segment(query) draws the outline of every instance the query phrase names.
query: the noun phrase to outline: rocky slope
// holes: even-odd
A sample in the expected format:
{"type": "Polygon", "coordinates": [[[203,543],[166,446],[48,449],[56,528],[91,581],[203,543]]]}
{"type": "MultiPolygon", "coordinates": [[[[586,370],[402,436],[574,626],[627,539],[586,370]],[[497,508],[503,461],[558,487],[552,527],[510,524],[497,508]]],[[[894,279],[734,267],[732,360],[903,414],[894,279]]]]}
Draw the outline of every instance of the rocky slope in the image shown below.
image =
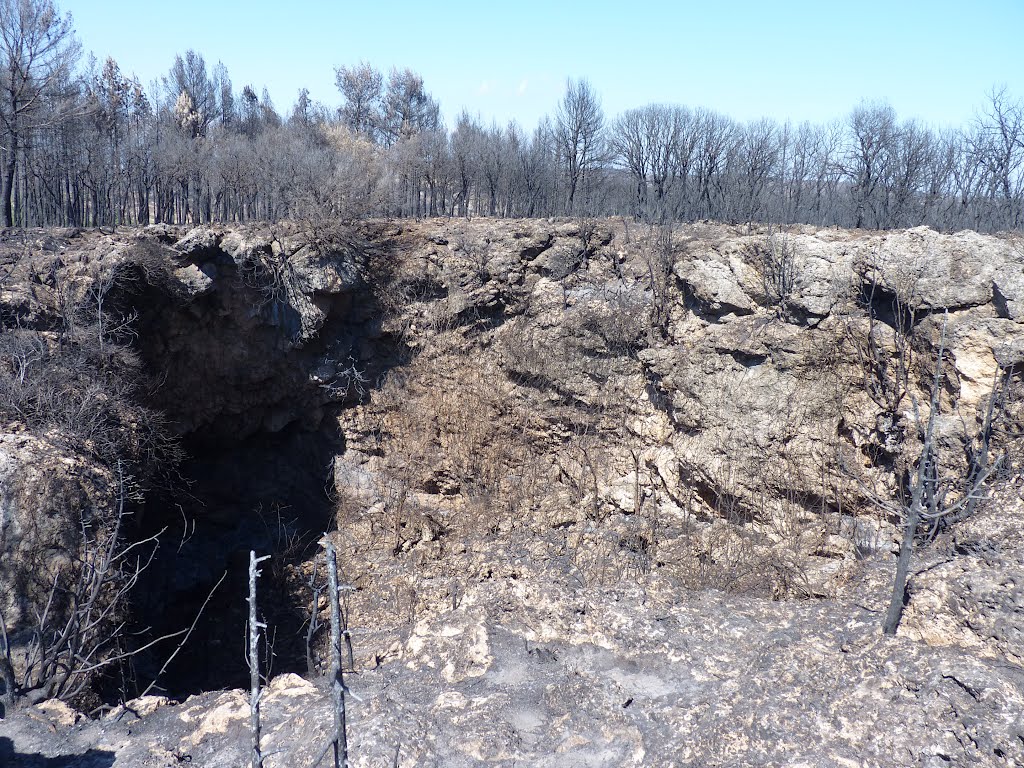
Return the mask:
{"type": "MultiPolygon", "coordinates": [[[[537,578],[537,562],[514,550],[468,581],[460,595],[409,621],[393,644],[357,661],[358,673],[349,675],[348,717],[353,765],[446,766],[500,765],[581,766],[886,766],[1019,765],[1024,757],[1024,674],[1012,657],[1021,652],[1020,635],[1002,638],[1004,653],[943,630],[943,623],[968,619],[960,608],[935,601],[913,614],[899,638],[883,638],[878,629],[886,574],[870,568],[859,599],[772,602],[711,592],[686,596],[659,577],[600,589],[537,578]]],[[[175,705],[156,697],[130,702],[93,722],[55,705],[38,706],[0,724],[0,753],[11,765],[174,766],[185,762],[212,767],[245,765],[248,746],[248,704],[241,690],[202,694],[175,705]]],[[[322,687],[291,674],[273,679],[264,704],[267,766],[310,765],[328,743],[331,726],[329,699],[322,687]]],[[[912,601],[938,587],[967,578],[1001,600],[971,614],[1005,625],[1014,622],[1013,588],[999,587],[999,579],[1020,581],[1020,547],[991,538],[973,543],[983,549],[1012,547],[1017,563],[999,577],[981,576],[979,560],[949,560],[941,581],[926,581],[912,601]]],[[[355,646],[365,654],[381,636],[356,629],[355,646]]],[[[1017,498],[1011,519],[1021,523],[1021,500],[1017,498]]]]}
{"type": "MultiPolygon", "coordinates": [[[[192,457],[182,465],[190,489],[153,492],[139,512],[156,528],[183,517],[186,531],[148,585],[157,606],[194,604],[225,568],[232,573],[192,656],[172,676],[235,658],[242,585],[235,566],[251,547],[275,553],[271,624],[281,630],[277,668],[302,668],[301,627],[308,619],[319,531],[336,526],[355,652],[351,730],[355,765],[904,765],[1015,764],[1024,758],[1024,708],[1019,365],[1024,361],[1024,256],[1013,240],[918,230],[883,234],[800,228],[781,233],[705,224],[661,230],[618,221],[452,222],[370,225],[326,249],[287,227],[46,234],[27,244],[9,243],[1,303],[6,324],[51,333],[64,295],[95,296],[97,281],[115,271],[110,305],[131,314],[143,363],[159,382],[145,403],[167,415],[192,457]],[[884,639],[877,630],[890,579],[896,519],[881,506],[920,445],[911,401],[926,401],[940,346],[943,352],[940,440],[944,472],[964,474],[964,451],[983,424],[994,381],[1002,386],[992,452],[1004,455],[994,499],[920,549],[900,637],[884,639]]],[[[240,764],[247,740],[241,693],[205,693],[177,705],[150,698],[98,720],[48,726],[61,709],[27,709],[0,723],[0,756],[27,766],[74,754],[82,765],[240,764]]],[[[101,504],[111,471],[86,450],[11,419],[1,445],[3,488],[5,576],[34,563],[9,556],[67,539],[78,510],[101,504]],[[24,467],[62,463],[79,490],[56,523],[26,531],[39,512],[28,500],[47,491],[24,467]]],[[[330,722],[321,690],[293,676],[276,681],[267,705],[270,764],[301,765],[322,748],[330,722]]],[[[16,641],[27,622],[8,602],[3,607],[16,641]]]]}

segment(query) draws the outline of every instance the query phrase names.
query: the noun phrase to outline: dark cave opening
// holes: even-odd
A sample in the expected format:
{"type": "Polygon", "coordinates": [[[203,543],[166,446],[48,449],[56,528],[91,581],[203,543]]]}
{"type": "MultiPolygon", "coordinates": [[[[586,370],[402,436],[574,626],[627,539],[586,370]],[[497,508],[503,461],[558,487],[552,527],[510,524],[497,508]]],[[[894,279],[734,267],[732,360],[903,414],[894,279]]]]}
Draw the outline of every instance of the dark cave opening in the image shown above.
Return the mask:
{"type": "Polygon", "coordinates": [[[359,278],[362,255],[346,248],[301,267],[310,288],[284,307],[281,296],[270,302],[239,274],[239,257],[232,259],[217,245],[191,249],[185,257],[149,240],[135,244],[137,264],[113,299],[135,318],[133,343],[153,384],[145,395],[146,405],[165,416],[168,428],[179,436],[184,459],[170,474],[172,479],[149,491],[134,520],[133,541],[159,534],[159,550],[132,593],[131,618],[136,647],[195,626],[183,648],[167,663],[181,639],[171,638],[132,658],[132,685],[117,684],[120,696],[143,690],[157,677],[157,690],[178,699],[202,691],[248,686],[249,673],[244,656],[250,550],[272,558],[261,566],[258,602],[266,629],[267,674],[307,671],[306,626],[313,594],[302,570],[319,550],[320,537],[335,526],[334,459],[346,449],[337,414],[360,401],[388,369],[401,362],[408,352],[401,338],[384,330],[380,290],[359,278]],[[341,281],[327,290],[316,290],[324,273],[341,281]],[[296,320],[300,306],[307,325],[296,320]]]}
{"type": "MultiPolygon", "coordinates": [[[[306,672],[305,628],[311,596],[303,591],[296,572],[302,561],[317,551],[319,538],[335,523],[332,496],[333,458],[344,449],[341,435],[327,428],[308,430],[294,423],[277,432],[260,432],[235,442],[191,436],[183,440],[187,458],[179,468],[180,479],[171,487],[150,496],[138,521],[143,535],[162,532],[156,557],[135,590],[132,619],[144,637],[162,637],[189,627],[200,616],[187,642],[158,679],[157,689],[177,699],[206,690],[247,686],[249,675],[244,656],[247,610],[247,575],[249,551],[271,555],[259,578],[258,605],[267,625],[265,654],[272,672],[306,672]]],[[[144,688],[157,674],[181,639],[176,637],[135,659],[137,683],[144,688]]]]}

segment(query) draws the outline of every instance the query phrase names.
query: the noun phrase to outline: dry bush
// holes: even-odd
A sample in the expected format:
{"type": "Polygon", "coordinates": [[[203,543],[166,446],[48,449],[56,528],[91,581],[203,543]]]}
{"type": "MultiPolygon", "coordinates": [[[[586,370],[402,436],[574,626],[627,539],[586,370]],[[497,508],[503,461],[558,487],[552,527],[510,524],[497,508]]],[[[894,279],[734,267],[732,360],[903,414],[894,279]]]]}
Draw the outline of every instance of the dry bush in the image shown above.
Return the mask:
{"type": "Polygon", "coordinates": [[[653,570],[658,557],[659,541],[656,523],[640,518],[629,518],[611,526],[578,525],[565,528],[563,538],[550,540],[548,556],[555,562],[565,564],[574,581],[582,587],[608,587],[627,581],[644,584],[653,570]]]}
{"type": "Polygon", "coordinates": [[[555,388],[564,377],[571,352],[565,335],[551,339],[536,332],[526,318],[512,318],[505,323],[495,345],[502,368],[519,383],[538,388],[555,388]]]}
{"type": "Polygon", "coordinates": [[[489,277],[486,266],[492,255],[492,243],[488,238],[480,239],[471,237],[461,231],[455,237],[452,243],[455,254],[466,262],[480,280],[485,280],[489,277]]]}
{"type": "Polygon", "coordinates": [[[501,367],[518,382],[537,389],[585,395],[590,386],[580,385],[579,376],[601,386],[614,374],[631,370],[633,364],[624,361],[633,359],[644,346],[649,319],[649,306],[643,294],[621,284],[579,287],[576,303],[568,308],[556,333],[525,318],[512,318],[505,323],[495,343],[501,367]]]}
{"type": "Polygon", "coordinates": [[[767,307],[771,308],[781,317],[789,316],[790,302],[795,292],[798,276],[797,254],[792,240],[784,234],[768,234],[762,243],[755,244],[752,255],[752,263],[761,276],[763,296],[767,307]]]}
{"type": "Polygon", "coordinates": [[[1017,363],[1004,370],[1004,378],[1002,386],[994,390],[995,397],[993,404],[995,415],[992,421],[992,433],[991,438],[993,449],[1004,457],[1000,467],[1000,475],[1002,479],[1020,484],[1024,474],[1024,363],[1017,363]]]}
{"type": "Polygon", "coordinates": [[[398,373],[394,371],[374,397],[371,408],[379,415],[381,464],[377,493],[383,504],[390,532],[398,546],[404,528],[434,524],[424,522],[426,513],[417,509],[412,497],[423,492],[461,501],[462,519],[434,521],[443,528],[477,526],[485,529],[510,522],[522,509],[524,491],[529,488],[528,469],[532,457],[523,436],[523,412],[516,408],[511,386],[486,367],[473,367],[460,360],[420,358],[398,373]],[[410,515],[423,523],[410,522],[410,515]]]}
{"type": "Polygon", "coordinates": [[[574,306],[566,319],[566,329],[569,337],[578,340],[579,348],[574,352],[625,357],[632,357],[644,346],[650,321],[650,307],[643,294],[622,284],[600,286],[594,292],[593,298],[574,306]]]}
{"type": "MultiPolygon", "coordinates": [[[[7,328],[0,335],[0,418],[11,429],[32,431],[44,443],[81,462],[74,482],[51,478],[48,485],[17,497],[17,488],[6,489],[15,498],[17,525],[0,536],[5,583],[16,585],[22,605],[19,617],[0,617],[5,636],[24,650],[24,661],[18,665],[20,695],[82,697],[111,666],[134,655],[139,638],[128,638],[126,626],[128,595],[152,556],[154,540],[134,541],[127,530],[132,504],[151,486],[166,479],[181,454],[161,415],[141,404],[149,385],[140,360],[131,348],[133,314],[117,311],[115,297],[131,274],[120,265],[99,266],[80,280],[70,280],[64,271],[52,270],[50,306],[56,309],[48,329],[7,328]],[[92,481],[105,474],[106,482],[92,481]]],[[[59,462],[54,471],[67,468],[59,462]]]]}
{"type": "Polygon", "coordinates": [[[140,404],[150,384],[138,354],[127,345],[133,337],[131,326],[134,316],[118,313],[103,302],[114,283],[100,289],[94,284],[77,301],[66,283],[59,280],[55,289],[60,316],[53,331],[7,328],[0,336],[0,417],[65,442],[72,450],[85,452],[112,467],[121,461],[130,475],[140,481],[158,473],[160,468],[176,462],[180,456],[162,415],[140,404]]]}
{"type": "Polygon", "coordinates": [[[645,274],[648,289],[651,294],[650,319],[649,328],[652,337],[656,331],[663,339],[667,338],[673,300],[675,252],[673,244],[673,229],[671,225],[651,225],[641,238],[639,243],[641,268],[645,274]]]}
{"type": "Polygon", "coordinates": [[[714,589],[726,592],[778,599],[811,596],[801,558],[776,546],[762,533],[749,526],[743,527],[720,519],[709,525],[689,525],[676,541],[661,541],[658,546],[661,558],[668,559],[667,568],[686,588],[693,590],[714,589]]]}
{"type": "MultiPolygon", "coordinates": [[[[22,552],[15,573],[31,571],[30,582],[18,584],[18,600],[34,603],[32,615],[14,623],[9,635],[3,615],[4,635],[19,641],[20,655],[16,661],[12,659],[8,642],[2,649],[15,676],[15,693],[32,703],[53,697],[82,705],[96,702],[95,690],[107,675],[118,674],[123,696],[132,677],[131,660],[139,653],[162,640],[169,640],[185,631],[146,642],[128,632],[131,593],[156,554],[156,536],[133,541],[126,531],[131,518],[126,506],[129,492],[120,476],[112,482],[114,499],[106,506],[91,506],[79,499],[67,500],[55,511],[65,528],[61,537],[59,555],[52,555],[53,532],[47,532],[33,543],[46,550],[22,552]]],[[[27,543],[23,531],[18,543],[27,543]]]]}

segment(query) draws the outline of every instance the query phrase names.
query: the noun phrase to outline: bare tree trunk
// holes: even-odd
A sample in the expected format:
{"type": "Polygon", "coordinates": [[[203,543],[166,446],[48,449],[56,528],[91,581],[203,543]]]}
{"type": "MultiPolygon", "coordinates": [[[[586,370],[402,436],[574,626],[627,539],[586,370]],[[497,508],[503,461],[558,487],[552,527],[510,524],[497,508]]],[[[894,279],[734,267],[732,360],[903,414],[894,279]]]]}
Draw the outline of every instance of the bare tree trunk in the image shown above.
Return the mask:
{"type": "Polygon", "coordinates": [[[911,504],[906,516],[905,523],[890,602],[883,625],[883,634],[891,636],[895,635],[902,617],[905,601],[907,580],[917,527],[920,519],[920,499],[911,504]]]}
{"type": "Polygon", "coordinates": [[[248,663],[250,671],[250,713],[251,735],[251,768],[263,768],[263,758],[260,748],[261,729],[260,714],[261,683],[259,657],[259,638],[261,629],[265,629],[266,625],[258,620],[256,592],[256,583],[259,575],[258,564],[269,559],[270,555],[257,558],[254,551],[250,551],[249,576],[249,595],[247,600],[249,604],[248,663]]]}
{"type": "Polygon", "coordinates": [[[6,618],[1,609],[0,612],[0,654],[0,680],[4,685],[4,690],[0,697],[0,718],[7,716],[9,710],[13,709],[16,702],[16,682],[11,661],[10,644],[7,632],[6,618]]]}
{"type": "Polygon", "coordinates": [[[16,171],[16,157],[18,149],[18,138],[15,134],[10,140],[10,145],[6,154],[2,180],[2,189],[0,189],[0,226],[7,227],[14,226],[13,209],[12,201],[14,189],[14,182],[16,171]]]}
{"type": "MultiPolygon", "coordinates": [[[[12,710],[16,702],[16,684],[13,669],[9,659],[6,656],[8,649],[4,648],[4,655],[0,655],[0,680],[4,685],[4,690],[0,697],[0,704],[8,710],[12,710]]],[[[7,714],[0,709],[0,718],[7,714]]]]}
{"type": "Polygon", "coordinates": [[[317,674],[316,664],[313,657],[312,646],[314,637],[320,626],[318,612],[319,600],[322,590],[316,583],[316,570],[317,562],[314,558],[313,571],[310,576],[309,582],[312,594],[310,617],[307,629],[305,645],[307,673],[311,678],[317,674]]]}
{"type": "Polygon", "coordinates": [[[331,614],[331,668],[335,734],[334,745],[334,768],[348,768],[348,751],[346,727],[345,689],[343,675],[341,649],[341,623],[336,553],[333,543],[329,539],[325,543],[331,614]]]}

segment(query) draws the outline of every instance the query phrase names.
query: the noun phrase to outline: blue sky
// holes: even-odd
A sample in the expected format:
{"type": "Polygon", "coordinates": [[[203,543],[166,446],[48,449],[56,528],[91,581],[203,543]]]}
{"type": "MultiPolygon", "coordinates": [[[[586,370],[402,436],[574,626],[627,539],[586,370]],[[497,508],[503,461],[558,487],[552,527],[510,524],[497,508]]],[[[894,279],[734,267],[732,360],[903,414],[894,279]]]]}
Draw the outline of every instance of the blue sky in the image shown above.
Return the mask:
{"type": "Polygon", "coordinates": [[[503,123],[513,118],[530,129],[544,113],[552,113],[569,77],[589,78],[609,115],[654,101],[711,107],[743,121],[764,116],[795,121],[841,119],[861,100],[888,100],[902,117],[915,117],[933,125],[958,125],[971,118],[992,85],[1006,85],[1017,98],[1024,98],[1024,0],[975,0],[971,2],[900,0],[719,2],[604,2],[420,0],[416,2],[265,2],[261,0],[183,0],[146,4],[125,0],[57,0],[60,9],[71,12],[84,50],[102,59],[111,54],[126,72],[135,72],[145,85],[169,70],[175,55],[193,47],[211,66],[223,60],[237,90],[246,84],[268,88],[278,110],[286,113],[302,86],[316,99],[334,107],[341,101],[334,85],[334,67],[368,60],[384,72],[394,65],[418,70],[450,121],[463,108],[503,123]]]}

